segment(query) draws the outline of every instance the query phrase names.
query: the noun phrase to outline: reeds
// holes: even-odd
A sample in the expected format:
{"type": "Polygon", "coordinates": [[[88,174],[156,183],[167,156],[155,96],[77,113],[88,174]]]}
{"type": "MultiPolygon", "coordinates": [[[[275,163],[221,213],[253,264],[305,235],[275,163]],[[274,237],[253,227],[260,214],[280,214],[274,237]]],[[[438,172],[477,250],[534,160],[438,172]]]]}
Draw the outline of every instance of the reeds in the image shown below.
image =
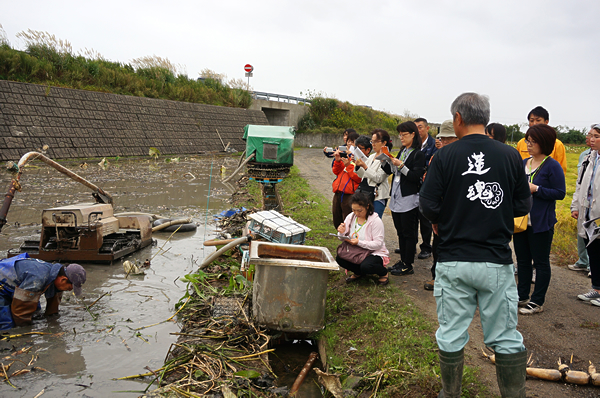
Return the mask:
{"type": "MultiPolygon", "coordinates": [[[[0,79],[112,93],[233,107],[247,108],[251,105],[252,97],[246,86],[237,81],[233,80],[231,85],[224,81],[211,79],[203,80],[188,79],[183,65],[173,63],[167,59],[155,55],[137,58],[125,63],[108,61],[97,51],[86,48],[75,55],[71,43],[46,32],[30,30],[19,32],[16,36],[24,42],[25,51],[20,51],[11,47],[5,32],[0,24],[0,79]]],[[[211,78],[219,75],[211,72],[211,78]]]]}

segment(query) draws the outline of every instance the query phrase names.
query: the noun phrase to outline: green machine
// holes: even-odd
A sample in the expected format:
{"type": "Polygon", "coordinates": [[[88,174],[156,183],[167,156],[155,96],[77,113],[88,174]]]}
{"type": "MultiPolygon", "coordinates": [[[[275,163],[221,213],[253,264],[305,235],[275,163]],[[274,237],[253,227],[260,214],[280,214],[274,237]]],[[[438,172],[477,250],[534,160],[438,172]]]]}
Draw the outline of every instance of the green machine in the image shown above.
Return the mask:
{"type": "Polygon", "coordinates": [[[247,163],[247,173],[249,178],[262,184],[263,207],[266,210],[281,210],[281,201],[275,187],[288,174],[293,163],[295,131],[294,127],[284,126],[245,125],[243,138],[246,142],[246,156],[248,157],[254,154],[254,158],[247,163]]]}
{"type": "Polygon", "coordinates": [[[244,134],[243,138],[246,142],[246,157],[255,154],[254,159],[248,163],[248,174],[250,178],[259,182],[270,184],[281,182],[284,177],[289,173],[290,168],[293,164],[294,144],[295,132],[294,127],[284,126],[246,125],[244,129],[244,134]]]}

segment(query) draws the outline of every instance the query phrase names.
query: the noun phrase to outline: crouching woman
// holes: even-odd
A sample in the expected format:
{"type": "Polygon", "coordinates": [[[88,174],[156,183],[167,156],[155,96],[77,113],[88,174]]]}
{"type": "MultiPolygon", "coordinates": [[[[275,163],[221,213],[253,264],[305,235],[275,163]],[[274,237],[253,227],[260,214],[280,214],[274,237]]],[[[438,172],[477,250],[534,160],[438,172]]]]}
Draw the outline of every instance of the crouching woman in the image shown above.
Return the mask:
{"type": "Polygon", "coordinates": [[[366,194],[358,192],[353,195],[351,205],[352,211],[337,228],[339,234],[351,238],[342,243],[338,249],[337,262],[341,267],[354,273],[346,279],[347,284],[359,279],[364,275],[375,274],[379,276],[377,283],[385,286],[389,281],[386,266],[389,262],[389,253],[384,242],[384,226],[382,221],[374,211],[374,206],[366,194]]]}

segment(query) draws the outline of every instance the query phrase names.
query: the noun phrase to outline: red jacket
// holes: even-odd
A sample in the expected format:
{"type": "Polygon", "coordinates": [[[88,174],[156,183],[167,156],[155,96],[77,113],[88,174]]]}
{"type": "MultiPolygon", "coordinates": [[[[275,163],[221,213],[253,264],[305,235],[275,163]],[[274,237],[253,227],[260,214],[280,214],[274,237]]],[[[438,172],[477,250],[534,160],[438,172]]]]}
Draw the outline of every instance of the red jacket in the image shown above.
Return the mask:
{"type": "Polygon", "coordinates": [[[353,194],[358,186],[362,179],[354,172],[354,164],[351,163],[347,166],[344,165],[343,161],[334,161],[332,167],[333,173],[337,176],[335,180],[332,185],[333,193],[342,192],[348,194],[353,194]]]}

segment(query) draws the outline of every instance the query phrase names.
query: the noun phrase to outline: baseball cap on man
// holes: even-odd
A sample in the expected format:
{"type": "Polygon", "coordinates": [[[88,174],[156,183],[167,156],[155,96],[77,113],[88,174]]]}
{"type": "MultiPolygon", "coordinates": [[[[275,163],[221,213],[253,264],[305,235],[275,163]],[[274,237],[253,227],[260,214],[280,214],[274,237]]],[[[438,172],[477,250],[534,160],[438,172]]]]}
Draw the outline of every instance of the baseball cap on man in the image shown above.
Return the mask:
{"type": "Polygon", "coordinates": [[[451,138],[457,138],[453,126],[453,121],[451,120],[446,120],[441,124],[440,131],[437,135],[436,138],[450,137],[451,138]]]}
{"type": "Polygon", "coordinates": [[[82,286],[86,280],[86,271],[82,266],[78,264],[73,263],[65,266],[65,274],[71,283],[72,283],[74,292],[77,297],[81,296],[82,290],[82,286]]]}

